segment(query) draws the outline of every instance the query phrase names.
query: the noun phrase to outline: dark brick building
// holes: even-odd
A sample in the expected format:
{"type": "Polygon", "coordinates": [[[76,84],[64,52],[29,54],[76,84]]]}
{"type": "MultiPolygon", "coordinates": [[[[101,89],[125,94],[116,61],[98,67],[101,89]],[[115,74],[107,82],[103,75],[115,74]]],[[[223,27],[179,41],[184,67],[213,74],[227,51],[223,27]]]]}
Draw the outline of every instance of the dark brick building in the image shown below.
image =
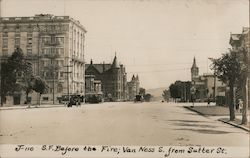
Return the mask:
{"type": "Polygon", "coordinates": [[[104,64],[106,63],[100,64],[93,64],[93,61],[91,60],[90,64],[86,64],[85,74],[88,75],[94,75],[96,80],[101,80],[103,96],[105,101],[123,101],[127,100],[127,76],[125,68],[122,64],[118,65],[117,59],[116,55],[113,60],[112,64],[104,64]]]}

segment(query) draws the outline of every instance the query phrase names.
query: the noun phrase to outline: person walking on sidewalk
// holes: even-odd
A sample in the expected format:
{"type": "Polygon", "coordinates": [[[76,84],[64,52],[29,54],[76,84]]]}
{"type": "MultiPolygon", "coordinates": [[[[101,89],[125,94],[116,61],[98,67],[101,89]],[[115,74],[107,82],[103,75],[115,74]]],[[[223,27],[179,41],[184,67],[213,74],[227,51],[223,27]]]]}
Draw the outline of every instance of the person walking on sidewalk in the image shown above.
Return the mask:
{"type": "Polygon", "coordinates": [[[243,106],[243,102],[242,99],[239,99],[238,103],[239,107],[237,108],[239,108],[239,112],[242,113],[243,106]]]}

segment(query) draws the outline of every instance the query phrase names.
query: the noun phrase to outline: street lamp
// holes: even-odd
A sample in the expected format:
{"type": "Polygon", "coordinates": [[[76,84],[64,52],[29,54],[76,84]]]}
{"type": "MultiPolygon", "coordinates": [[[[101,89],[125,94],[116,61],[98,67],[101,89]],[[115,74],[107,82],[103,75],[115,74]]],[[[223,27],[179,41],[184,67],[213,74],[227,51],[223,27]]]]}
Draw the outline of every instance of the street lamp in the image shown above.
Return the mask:
{"type": "Polygon", "coordinates": [[[69,60],[69,64],[65,66],[63,66],[67,68],[67,71],[63,72],[67,74],[67,94],[68,102],[70,102],[70,92],[69,83],[69,79],[70,75],[68,75],[72,73],[73,72],[68,70],[70,69],[68,68],[73,67],[72,62],[71,60],[70,62],[70,58],[68,58],[69,60]]]}

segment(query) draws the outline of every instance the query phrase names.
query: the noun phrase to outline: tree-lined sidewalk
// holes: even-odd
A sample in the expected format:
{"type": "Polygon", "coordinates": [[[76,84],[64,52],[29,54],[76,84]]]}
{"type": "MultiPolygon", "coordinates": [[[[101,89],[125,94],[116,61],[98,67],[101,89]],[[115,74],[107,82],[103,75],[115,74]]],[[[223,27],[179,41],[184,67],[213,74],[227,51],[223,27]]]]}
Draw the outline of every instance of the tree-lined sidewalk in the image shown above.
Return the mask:
{"type": "MultiPolygon", "coordinates": [[[[184,107],[201,115],[209,117],[210,116],[219,116],[220,118],[218,120],[231,125],[241,128],[247,131],[249,131],[250,125],[248,121],[248,124],[242,124],[242,123],[241,119],[242,115],[239,111],[235,111],[235,115],[236,115],[235,119],[232,121],[228,118],[226,117],[229,115],[230,111],[229,112],[228,107],[222,106],[196,106],[192,107],[188,106],[184,106],[184,107]]],[[[248,108],[248,114],[250,110],[248,108]]]]}
{"type": "Polygon", "coordinates": [[[1,86],[0,90],[1,100],[1,107],[5,101],[5,97],[8,96],[13,96],[16,92],[19,93],[22,91],[24,91],[26,95],[26,102],[28,105],[28,95],[33,91],[39,93],[39,97],[40,96],[48,91],[48,86],[44,80],[38,76],[34,75],[32,67],[32,64],[28,61],[20,48],[16,48],[12,55],[5,61],[1,62],[1,86]]]}

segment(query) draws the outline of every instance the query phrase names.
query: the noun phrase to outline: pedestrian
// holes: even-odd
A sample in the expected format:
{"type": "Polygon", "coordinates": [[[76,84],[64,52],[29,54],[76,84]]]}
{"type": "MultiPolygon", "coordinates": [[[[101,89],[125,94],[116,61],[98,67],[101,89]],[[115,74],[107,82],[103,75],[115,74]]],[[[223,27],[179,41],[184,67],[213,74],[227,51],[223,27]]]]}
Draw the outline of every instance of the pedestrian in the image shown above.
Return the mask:
{"type": "Polygon", "coordinates": [[[239,99],[239,112],[242,113],[243,106],[243,102],[242,99],[239,99]]]}
{"type": "Polygon", "coordinates": [[[209,107],[210,103],[210,98],[208,98],[207,100],[207,104],[209,107]]]}

